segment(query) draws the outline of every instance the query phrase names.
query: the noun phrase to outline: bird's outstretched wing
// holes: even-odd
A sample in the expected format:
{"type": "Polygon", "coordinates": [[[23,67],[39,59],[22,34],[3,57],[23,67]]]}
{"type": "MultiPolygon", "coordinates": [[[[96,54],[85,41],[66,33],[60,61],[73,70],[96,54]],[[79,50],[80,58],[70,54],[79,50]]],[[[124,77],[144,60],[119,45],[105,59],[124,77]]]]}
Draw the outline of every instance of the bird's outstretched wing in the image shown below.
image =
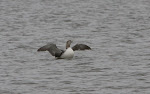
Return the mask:
{"type": "Polygon", "coordinates": [[[84,44],[77,44],[72,47],[73,51],[80,50],[90,50],[92,49],[88,46],[84,44]]]}
{"type": "Polygon", "coordinates": [[[41,47],[36,51],[49,51],[49,53],[53,56],[58,57],[62,56],[61,55],[64,51],[57,48],[56,44],[50,43],[48,43],[48,44],[42,47],[41,47]]]}

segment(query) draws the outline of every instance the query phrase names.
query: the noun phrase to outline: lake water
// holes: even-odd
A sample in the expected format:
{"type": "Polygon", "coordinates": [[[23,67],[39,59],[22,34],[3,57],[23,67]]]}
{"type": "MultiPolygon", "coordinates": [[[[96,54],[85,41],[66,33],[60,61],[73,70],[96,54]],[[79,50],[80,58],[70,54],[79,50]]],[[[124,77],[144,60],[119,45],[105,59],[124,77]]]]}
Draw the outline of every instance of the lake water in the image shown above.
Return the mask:
{"type": "Polygon", "coordinates": [[[150,0],[0,0],[0,94],[150,94],[150,0]],[[50,42],[56,43],[58,47],[65,49],[65,44],[68,39],[73,40],[72,46],[78,43],[83,43],[88,45],[93,49],[86,51],[76,51],[73,60],[64,60],[66,59],[56,60],[47,52],[37,52],[38,48],[50,42]]]}

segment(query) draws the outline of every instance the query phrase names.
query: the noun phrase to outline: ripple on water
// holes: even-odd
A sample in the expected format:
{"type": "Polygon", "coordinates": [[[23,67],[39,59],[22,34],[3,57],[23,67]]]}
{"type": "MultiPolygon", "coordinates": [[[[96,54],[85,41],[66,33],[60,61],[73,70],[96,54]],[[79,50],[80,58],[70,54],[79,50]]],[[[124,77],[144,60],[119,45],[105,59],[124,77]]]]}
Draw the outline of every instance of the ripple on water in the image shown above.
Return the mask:
{"type": "Polygon", "coordinates": [[[150,67],[149,60],[150,53],[149,51],[150,43],[149,22],[150,18],[148,17],[149,11],[149,0],[135,0],[109,0],[109,3],[105,0],[67,0],[63,1],[53,0],[29,0],[24,2],[24,0],[1,0],[0,7],[1,14],[0,25],[1,26],[0,33],[0,45],[1,43],[0,58],[0,94],[117,94],[149,94],[150,90],[149,67],[150,67]],[[93,49],[88,51],[76,51],[73,60],[56,59],[47,52],[38,53],[37,50],[41,45],[51,42],[56,43],[61,48],[65,48],[65,42],[70,39],[74,41],[72,45],[79,43],[83,43],[88,45],[93,49]]]}

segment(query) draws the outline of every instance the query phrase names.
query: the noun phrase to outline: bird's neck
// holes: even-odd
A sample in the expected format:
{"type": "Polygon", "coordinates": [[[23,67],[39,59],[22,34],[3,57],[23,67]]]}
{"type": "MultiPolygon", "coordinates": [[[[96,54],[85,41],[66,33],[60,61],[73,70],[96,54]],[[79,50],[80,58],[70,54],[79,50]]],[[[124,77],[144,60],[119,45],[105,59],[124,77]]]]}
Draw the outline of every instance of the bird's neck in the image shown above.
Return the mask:
{"type": "Polygon", "coordinates": [[[66,43],[66,48],[67,50],[70,46],[70,43],[66,43]]]}

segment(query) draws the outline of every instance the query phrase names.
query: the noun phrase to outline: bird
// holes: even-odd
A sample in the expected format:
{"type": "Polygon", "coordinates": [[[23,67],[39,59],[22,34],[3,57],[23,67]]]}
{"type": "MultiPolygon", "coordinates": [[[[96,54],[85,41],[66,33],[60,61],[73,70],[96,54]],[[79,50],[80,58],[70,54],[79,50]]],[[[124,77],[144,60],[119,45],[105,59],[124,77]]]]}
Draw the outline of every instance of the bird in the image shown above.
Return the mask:
{"type": "Polygon", "coordinates": [[[37,51],[39,52],[40,51],[49,51],[49,52],[53,57],[54,55],[56,59],[72,59],[74,55],[74,51],[81,50],[90,50],[92,49],[88,46],[84,44],[77,44],[72,47],[70,47],[70,46],[72,42],[72,40],[68,40],[66,43],[66,50],[59,49],[56,45],[57,44],[51,43],[49,43],[44,46],[40,47],[37,51]]]}

